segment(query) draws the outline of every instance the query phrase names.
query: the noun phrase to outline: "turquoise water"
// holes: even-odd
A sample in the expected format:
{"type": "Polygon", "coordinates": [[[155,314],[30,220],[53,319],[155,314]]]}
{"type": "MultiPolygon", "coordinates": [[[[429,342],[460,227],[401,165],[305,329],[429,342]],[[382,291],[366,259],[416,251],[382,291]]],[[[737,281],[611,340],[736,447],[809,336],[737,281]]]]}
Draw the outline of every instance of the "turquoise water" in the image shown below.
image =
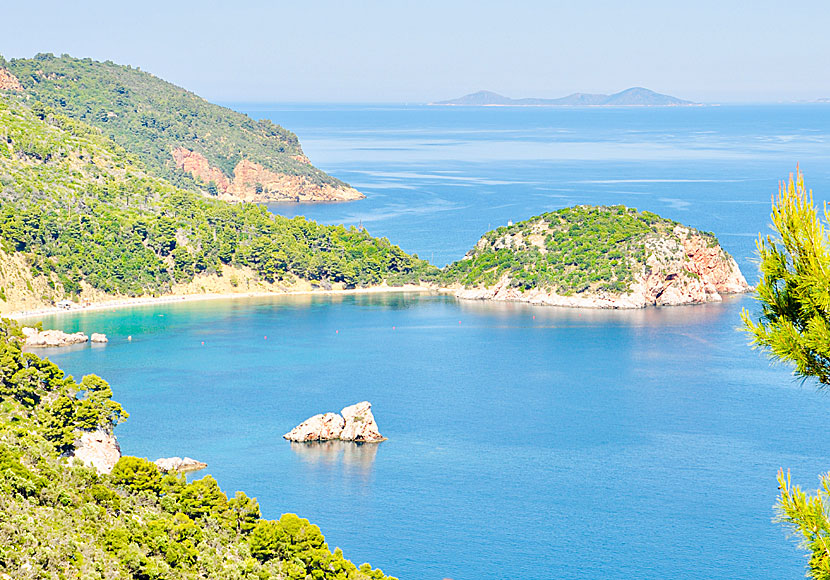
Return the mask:
{"type": "MultiPolygon", "coordinates": [[[[736,328],[741,307],[754,307],[751,297],[732,298],[721,304],[627,312],[599,312],[459,301],[443,295],[388,294],[223,300],[88,313],[45,320],[47,326],[108,333],[109,345],[48,352],[48,357],[77,376],[93,371],[108,379],[132,418],[117,431],[125,453],[150,457],[188,455],[205,461],[226,491],[241,489],[257,497],[267,518],[291,510],[319,524],[330,542],[358,562],[368,561],[401,578],[472,580],[483,578],[800,578],[804,560],[780,527],[771,522],[776,470],[784,465],[807,487],[828,469],[827,398],[749,349],[736,328]],[[330,445],[292,446],[280,437],[303,418],[368,398],[387,441],[375,446],[330,445]]],[[[769,198],[777,183],[800,160],[816,193],[830,191],[827,163],[830,109],[806,106],[652,110],[441,110],[426,107],[286,107],[266,114],[297,131],[311,159],[369,195],[363,202],[317,206],[273,206],[273,211],[303,213],[326,222],[358,223],[440,264],[460,257],[485,228],[577,202],[627,203],[715,232],[752,278],[752,240],[768,223],[769,198]]]]}

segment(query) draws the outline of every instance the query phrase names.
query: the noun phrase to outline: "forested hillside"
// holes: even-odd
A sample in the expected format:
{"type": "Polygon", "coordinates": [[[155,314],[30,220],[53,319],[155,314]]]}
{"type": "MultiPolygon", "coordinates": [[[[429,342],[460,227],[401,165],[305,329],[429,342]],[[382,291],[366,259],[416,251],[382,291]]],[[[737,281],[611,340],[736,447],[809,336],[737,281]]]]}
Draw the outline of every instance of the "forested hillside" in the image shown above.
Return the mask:
{"type": "Polygon", "coordinates": [[[50,107],[61,114],[97,127],[107,136],[140,159],[150,174],[164,178],[183,188],[199,188],[215,195],[227,191],[241,198],[248,192],[254,201],[293,199],[300,196],[324,199],[353,199],[361,196],[345,184],[312,166],[304,155],[296,134],[267,120],[257,121],[241,113],[210,103],[196,95],[137,68],[89,59],[77,59],[64,55],[39,54],[33,58],[4,60],[0,56],[0,68],[6,68],[19,81],[23,94],[50,107]],[[254,168],[255,175],[247,183],[242,175],[234,184],[235,172],[243,160],[254,168]],[[284,176],[275,191],[265,191],[269,180],[276,176],[284,176]],[[200,168],[186,163],[185,157],[194,156],[201,162],[200,168]]]}
{"type": "Polygon", "coordinates": [[[207,578],[229,580],[255,579],[382,580],[387,576],[365,563],[359,568],[344,558],[340,550],[331,551],[318,527],[295,515],[287,513],[277,520],[262,520],[257,500],[239,492],[229,499],[210,475],[188,483],[184,476],[162,475],[153,463],[136,457],[121,457],[110,475],[100,475],[92,468],[73,464],[60,456],[72,452],[75,440],[83,430],[109,429],[127,417],[120,405],[111,400],[112,391],[104,380],[91,374],[78,383],[49,361],[20,350],[21,333],[15,323],[5,319],[0,320],[0,578],[28,579],[45,578],[168,580],[207,578]]]}
{"type": "MultiPolygon", "coordinates": [[[[272,215],[263,206],[222,202],[178,187],[149,173],[136,157],[91,126],[21,96],[0,94],[0,244],[5,257],[22,256],[34,276],[46,281],[41,301],[78,297],[87,286],[109,294],[134,295],[167,293],[173,285],[187,282],[202,274],[222,274],[232,268],[245,268],[261,280],[289,287],[301,279],[325,286],[349,287],[375,285],[385,281],[393,285],[431,277],[437,271],[425,262],[402,251],[387,240],[374,238],[364,231],[340,226],[322,226],[301,217],[290,219],[272,215]]],[[[0,288],[0,301],[13,289],[0,288]]]]}

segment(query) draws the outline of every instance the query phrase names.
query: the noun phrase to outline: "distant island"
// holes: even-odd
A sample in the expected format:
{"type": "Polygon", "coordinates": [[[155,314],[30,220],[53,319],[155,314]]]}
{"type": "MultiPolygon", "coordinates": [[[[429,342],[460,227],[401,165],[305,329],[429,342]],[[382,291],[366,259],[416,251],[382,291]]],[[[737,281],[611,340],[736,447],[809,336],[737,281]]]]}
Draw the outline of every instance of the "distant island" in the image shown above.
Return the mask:
{"type": "Polygon", "coordinates": [[[515,99],[489,91],[481,91],[469,94],[459,98],[431,103],[429,105],[448,106],[662,106],[695,106],[700,104],[659,93],[641,87],[634,87],[610,95],[585,93],[576,93],[563,97],[554,99],[528,98],[515,99]]]}

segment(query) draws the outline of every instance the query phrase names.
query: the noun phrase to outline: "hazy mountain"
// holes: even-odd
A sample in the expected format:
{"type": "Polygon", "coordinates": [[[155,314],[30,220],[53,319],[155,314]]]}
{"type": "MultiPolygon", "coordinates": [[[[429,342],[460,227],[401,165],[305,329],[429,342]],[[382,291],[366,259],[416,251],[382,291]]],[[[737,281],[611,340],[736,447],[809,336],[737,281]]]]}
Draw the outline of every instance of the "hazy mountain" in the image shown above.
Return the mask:
{"type": "Polygon", "coordinates": [[[507,105],[512,106],[673,106],[694,105],[695,103],[667,95],[658,93],[642,87],[633,87],[611,95],[602,94],[576,93],[564,97],[553,99],[529,98],[514,99],[489,91],[480,91],[455,99],[430,103],[434,105],[489,106],[507,105]]]}

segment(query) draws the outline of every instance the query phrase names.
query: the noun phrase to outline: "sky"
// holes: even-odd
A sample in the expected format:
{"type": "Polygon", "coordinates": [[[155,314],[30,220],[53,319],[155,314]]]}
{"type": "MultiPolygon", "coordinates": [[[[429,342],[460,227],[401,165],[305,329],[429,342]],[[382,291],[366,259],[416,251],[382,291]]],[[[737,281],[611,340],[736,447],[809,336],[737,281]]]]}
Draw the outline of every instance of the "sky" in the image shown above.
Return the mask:
{"type": "Polygon", "coordinates": [[[557,97],[576,92],[612,93],[636,85],[699,102],[770,102],[830,97],[830,7],[828,0],[701,0],[555,1],[423,0],[407,2],[391,0],[198,1],[180,0],[128,2],[108,0],[28,1],[0,5],[0,53],[7,58],[30,57],[42,51],[134,65],[217,102],[431,102],[485,89],[515,97],[557,97]]]}

